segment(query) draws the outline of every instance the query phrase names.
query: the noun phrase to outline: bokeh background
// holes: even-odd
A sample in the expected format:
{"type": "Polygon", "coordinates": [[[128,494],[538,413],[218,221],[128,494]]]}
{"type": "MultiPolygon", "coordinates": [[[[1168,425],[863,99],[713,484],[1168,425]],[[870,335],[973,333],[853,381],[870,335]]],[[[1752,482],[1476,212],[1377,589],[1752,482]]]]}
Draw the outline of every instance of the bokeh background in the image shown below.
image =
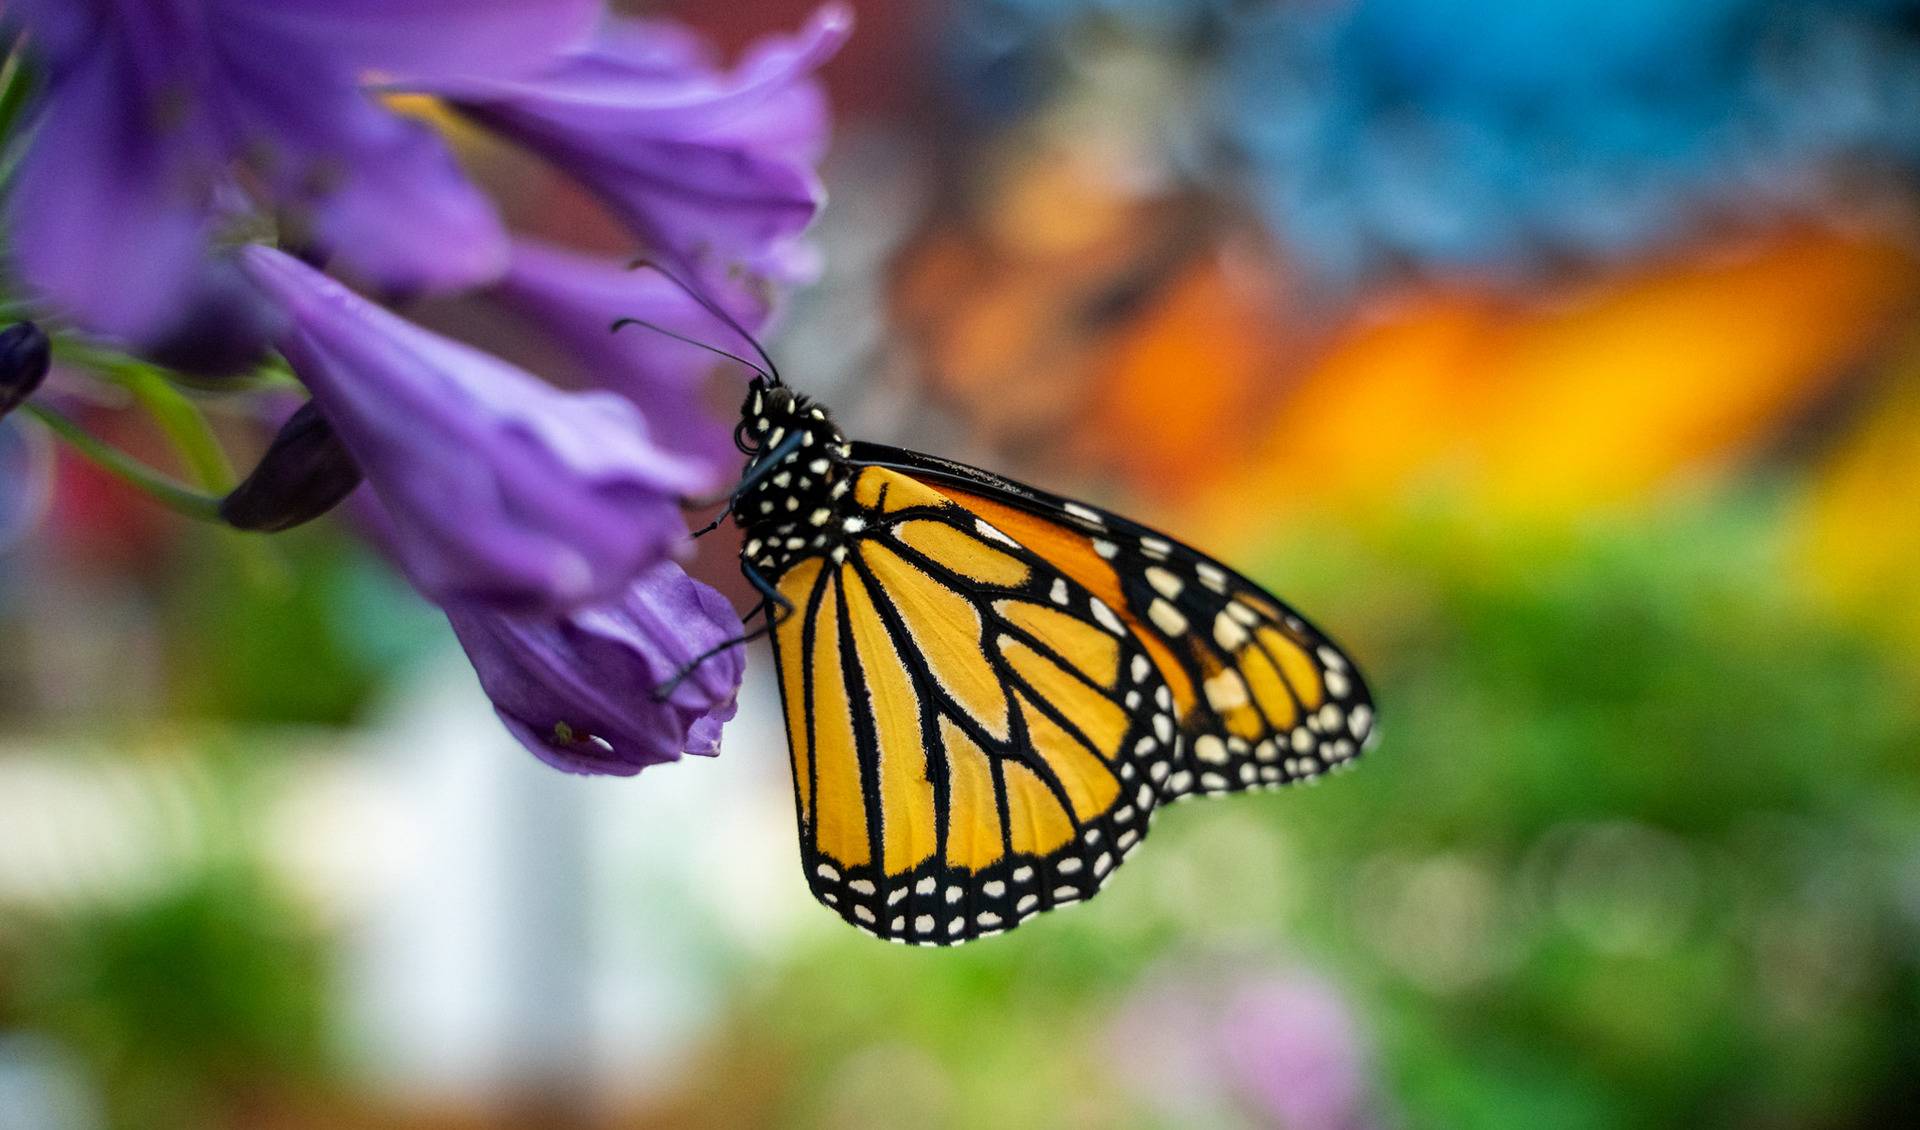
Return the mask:
{"type": "MultiPolygon", "coordinates": [[[[1358,770],[1298,791],[1180,807],[1099,900],[952,953],[880,946],[811,903],[800,877],[770,659],[757,651],[722,758],[650,769],[635,781],[570,779],[542,768],[500,732],[443,622],[337,527],[262,542],[174,521],[22,428],[0,432],[0,460],[61,459],[53,495],[0,503],[0,1127],[10,1130],[800,1126],[1879,1128],[1920,1121],[1920,111],[1920,6],[1903,0],[865,0],[855,41],[825,72],[839,111],[818,284],[792,300],[772,345],[793,383],[830,401],[851,432],[980,463],[1137,514],[1247,569],[1334,631],[1371,674],[1382,740],[1358,770]]],[[[465,138],[467,160],[503,186],[521,227],[617,246],[586,200],[465,138]]],[[[659,4],[733,48],[804,16],[805,0],[659,4]]],[[[445,311],[442,322],[537,365],[535,335],[445,311]]],[[[702,543],[701,574],[741,595],[725,533],[702,543]]],[[[160,441],[134,431],[116,438],[164,463],[160,441]]],[[[715,403],[731,407],[740,374],[719,372],[715,403]]]]}

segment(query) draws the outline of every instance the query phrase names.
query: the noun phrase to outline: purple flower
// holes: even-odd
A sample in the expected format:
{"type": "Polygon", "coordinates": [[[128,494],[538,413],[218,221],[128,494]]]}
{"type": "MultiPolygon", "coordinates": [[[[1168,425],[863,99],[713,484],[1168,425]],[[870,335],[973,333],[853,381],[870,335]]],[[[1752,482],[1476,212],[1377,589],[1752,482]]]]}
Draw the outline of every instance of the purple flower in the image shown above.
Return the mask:
{"type": "MultiPolygon", "coordinates": [[[[616,318],[636,318],[735,353],[748,347],[679,287],[656,272],[630,269],[626,264],[519,239],[508,272],[494,292],[501,304],[529,316],[549,338],[569,352],[592,382],[642,405],[662,447],[721,468],[737,463],[728,425],[715,414],[706,395],[706,380],[718,362],[714,354],[639,326],[611,333],[616,318]]],[[[758,330],[766,321],[766,307],[741,318],[745,329],[758,330]]]]}
{"type": "Polygon", "coordinates": [[[1113,1030],[1113,1057],[1125,1079],[1179,1122],[1221,1121],[1221,1110],[1238,1109],[1257,1116],[1258,1123],[1288,1130],[1363,1130],[1376,1125],[1366,1051],[1349,1005],[1337,988],[1315,973],[1298,969],[1263,970],[1233,967],[1196,972],[1192,961],[1178,971],[1149,978],[1120,1014],[1113,1030]]]}
{"type": "Polygon", "coordinates": [[[1237,985],[1229,995],[1217,1029],[1225,1072],[1243,1098],[1287,1130],[1355,1130],[1370,1125],[1365,1053],[1348,1004],[1331,984],[1309,973],[1283,973],[1254,978],[1237,985]]]}
{"type": "Polygon", "coordinates": [[[678,499],[714,486],[711,470],[656,447],[638,407],[611,392],[564,393],[499,359],[411,324],[281,252],[255,246],[242,252],[242,268],[289,316],[290,326],[277,342],[391,517],[394,553],[414,584],[437,603],[478,602],[525,611],[563,612],[622,592],[635,577],[683,543],[687,534],[678,499]]]}
{"type": "Polygon", "coordinates": [[[647,249],[733,307],[756,297],[739,289],[739,273],[755,279],[787,279],[801,268],[792,243],[814,216],[823,196],[812,168],[825,147],[827,116],[823,92],[808,76],[842,44],[851,27],[847,8],[830,4],[793,38],[763,41],[730,74],[719,70],[684,33],[659,23],[612,22],[588,45],[565,55],[558,64],[529,77],[502,81],[448,80],[414,86],[449,97],[469,117],[541,154],[594,192],[647,249]]]}
{"type": "Polygon", "coordinates": [[[19,167],[7,214],[16,266],[30,288],[93,331],[142,345],[175,332],[179,297],[199,292],[208,252],[242,183],[263,192],[284,232],[389,289],[406,291],[460,286],[495,277],[505,266],[507,240],[492,205],[466,180],[432,129],[388,112],[360,86],[370,76],[508,76],[539,65],[586,33],[600,6],[595,0],[10,0],[8,16],[23,23],[45,83],[34,138],[19,167]]]}
{"type": "Polygon", "coordinates": [[[745,659],[741,647],[729,648],[705,660],[661,703],[654,693],[700,654],[740,634],[740,621],[721,594],[690,577],[674,563],[664,561],[645,572],[620,599],[555,618],[512,614],[460,606],[449,607],[447,615],[495,708],[511,732],[540,759],[572,773],[629,775],[686,754],[717,754],[722,724],[732,717],[745,659]]]}

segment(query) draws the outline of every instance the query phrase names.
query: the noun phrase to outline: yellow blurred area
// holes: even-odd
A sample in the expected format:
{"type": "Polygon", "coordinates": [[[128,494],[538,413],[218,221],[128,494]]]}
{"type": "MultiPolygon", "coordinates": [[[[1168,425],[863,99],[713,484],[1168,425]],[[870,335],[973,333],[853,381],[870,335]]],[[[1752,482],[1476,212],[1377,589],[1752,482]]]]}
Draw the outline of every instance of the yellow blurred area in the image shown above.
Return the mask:
{"type": "MultiPolygon", "coordinates": [[[[1368,510],[1389,507],[1425,490],[1444,489],[1487,518],[1538,521],[1634,501],[1677,482],[1714,476],[1764,448],[1875,354],[1920,293],[1914,259],[1890,240],[1833,231],[1801,230],[1774,234],[1712,256],[1538,296],[1516,298],[1460,289],[1428,291],[1377,303],[1334,334],[1329,347],[1288,392],[1249,453],[1220,465],[1181,508],[1203,543],[1227,551],[1262,538],[1302,507],[1368,510]]],[[[1217,332],[1195,323],[1194,337],[1217,332]]]]}
{"type": "Polygon", "coordinates": [[[1808,490],[1797,533],[1799,554],[1819,592],[1838,606],[1920,646],[1920,509],[1920,336],[1908,336],[1900,358],[1858,426],[1825,463],[1808,490]]]}

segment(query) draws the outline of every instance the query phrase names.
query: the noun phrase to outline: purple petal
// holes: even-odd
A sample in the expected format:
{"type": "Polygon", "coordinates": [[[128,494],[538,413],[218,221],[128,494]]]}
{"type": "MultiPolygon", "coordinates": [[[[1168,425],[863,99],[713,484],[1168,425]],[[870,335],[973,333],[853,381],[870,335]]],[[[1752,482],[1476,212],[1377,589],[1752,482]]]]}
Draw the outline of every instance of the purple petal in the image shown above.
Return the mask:
{"type": "Polygon", "coordinates": [[[383,503],[394,524],[394,550],[415,585],[442,605],[466,600],[525,611],[561,612],[621,592],[640,573],[686,542],[679,498],[714,485],[710,470],[654,446],[638,409],[613,393],[563,393],[495,357],[412,325],[284,254],[255,246],[242,253],[242,264],[257,284],[287,311],[292,325],[278,343],[383,503]]]}
{"type": "Polygon", "coordinates": [[[745,659],[741,647],[728,648],[703,660],[662,703],[655,692],[706,651],[740,635],[741,622],[723,597],[667,561],[644,573],[621,598],[556,618],[508,614],[455,605],[446,613],[498,713],[516,737],[544,762],[573,773],[631,775],[648,766],[678,759],[684,753],[717,754],[720,726],[732,717],[745,659]]]}
{"type": "Polygon", "coordinates": [[[387,76],[501,75],[525,72],[546,63],[553,54],[577,44],[591,32],[603,9],[600,0],[211,0],[222,21],[244,37],[313,45],[350,71],[375,71],[387,76]]]}
{"type": "Polygon", "coordinates": [[[641,32],[617,29],[536,78],[506,83],[445,83],[430,88],[451,97],[475,120],[540,152],[596,194],[647,247],[733,303],[741,298],[734,275],[742,270],[759,277],[778,276],[786,266],[785,247],[803,231],[818,208],[822,195],[811,165],[824,146],[827,121],[823,97],[809,75],[842,44],[851,25],[845,8],[830,5],[795,38],[768,41],[729,75],[692,63],[680,49],[647,52],[632,47],[641,32]]]}
{"type": "Polygon", "coordinates": [[[20,163],[7,212],[15,266],[32,292],[92,332],[134,343],[163,332],[175,316],[175,296],[190,291],[204,263],[212,186],[198,166],[204,140],[187,121],[167,132],[147,126],[152,106],[121,39],[111,35],[63,63],[49,87],[33,141],[20,163]]]}
{"type": "MultiPolygon", "coordinates": [[[[637,325],[615,332],[610,328],[619,317],[640,319],[732,352],[743,353],[751,348],[672,282],[653,271],[635,270],[617,262],[524,240],[516,242],[511,267],[495,293],[500,302],[527,315],[580,362],[596,384],[627,397],[642,408],[663,447],[713,465],[717,476],[736,459],[728,425],[715,414],[707,398],[707,380],[720,360],[713,354],[637,325]]],[[[748,330],[765,323],[767,311],[764,305],[744,320],[748,330]]]]}
{"type": "Polygon", "coordinates": [[[251,138],[246,150],[283,209],[283,224],[331,260],[367,278],[388,294],[404,295],[457,289],[494,280],[506,269],[509,245],[505,228],[491,201],[467,178],[438,134],[425,124],[393,115],[343,78],[329,84],[329,64],[289,65],[291,47],[279,52],[254,52],[235,64],[230,77],[251,138]]]}

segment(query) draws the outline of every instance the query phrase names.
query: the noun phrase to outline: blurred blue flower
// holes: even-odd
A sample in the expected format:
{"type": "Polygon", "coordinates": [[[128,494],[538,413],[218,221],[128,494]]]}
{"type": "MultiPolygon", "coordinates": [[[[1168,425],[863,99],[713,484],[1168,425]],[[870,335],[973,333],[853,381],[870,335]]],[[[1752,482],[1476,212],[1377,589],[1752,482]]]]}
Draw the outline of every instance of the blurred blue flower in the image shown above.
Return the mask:
{"type": "Polygon", "coordinates": [[[590,42],[534,75],[510,80],[456,78],[420,87],[448,98],[469,117],[539,153],[591,190],[649,251],[733,309],[758,306],[762,297],[740,287],[743,279],[791,280],[807,268],[794,243],[818,209],[823,196],[813,168],[824,150],[828,120],[824,94],[810,76],[838,48],[851,29],[847,9],[829,4],[796,36],[762,41],[730,74],[717,68],[699,42],[671,25],[639,21],[611,22],[590,42]]]}
{"type": "Polygon", "coordinates": [[[1696,232],[1715,221],[1857,205],[1863,191],[1905,191],[1920,168],[1920,5],[1911,0],[1570,0],[1503,0],[1464,7],[1444,0],[1324,0],[1318,3],[1230,3],[1225,0],[975,0],[961,8],[973,54],[961,58],[963,84],[983,70],[1021,73],[1018,85],[1039,91],[1071,74],[1076,57],[1102,49],[1090,26],[1123,27],[1197,69],[1201,111],[1184,128],[1212,142],[1200,174],[1244,192],[1294,254],[1328,281],[1356,281],[1398,270],[1524,270],[1567,258],[1615,260],[1696,232]]]}
{"type": "Polygon", "coordinates": [[[715,485],[711,470],[654,446],[640,408],[612,392],[562,392],[501,360],[413,325],[281,252],[254,246],[241,253],[244,270],[292,319],[278,343],[384,506],[393,526],[392,550],[416,587],[437,603],[482,602],[515,610],[560,612],[620,593],[636,576],[686,540],[680,498],[715,485]]]}
{"type": "Polygon", "coordinates": [[[591,0],[10,0],[5,18],[22,26],[42,83],[32,142],[21,160],[6,213],[15,265],[32,290],[86,328],[137,345],[166,338],[181,316],[180,299],[198,293],[210,242],[219,239],[244,186],[272,210],[287,239],[323,250],[386,289],[409,291],[461,286],[494,277],[505,267],[506,239],[495,211],[428,126],[387,112],[360,84],[369,76],[509,75],[539,64],[587,32],[600,6],[591,0]]]}
{"type": "Polygon", "coordinates": [[[667,561],[649,568],[619,599],[559,617],[523,616],[453,604],[446,612],[486,691],[509,730],[535,755],[557,768],[573,773],[628,775],[686,754],[717,754],[722,724],[732,718],[744,664],[743,649],[731,647],[705,660],[661,702],[654,693],[700,654],[740,634],[741,623],[724,597],[667,561]]]}

